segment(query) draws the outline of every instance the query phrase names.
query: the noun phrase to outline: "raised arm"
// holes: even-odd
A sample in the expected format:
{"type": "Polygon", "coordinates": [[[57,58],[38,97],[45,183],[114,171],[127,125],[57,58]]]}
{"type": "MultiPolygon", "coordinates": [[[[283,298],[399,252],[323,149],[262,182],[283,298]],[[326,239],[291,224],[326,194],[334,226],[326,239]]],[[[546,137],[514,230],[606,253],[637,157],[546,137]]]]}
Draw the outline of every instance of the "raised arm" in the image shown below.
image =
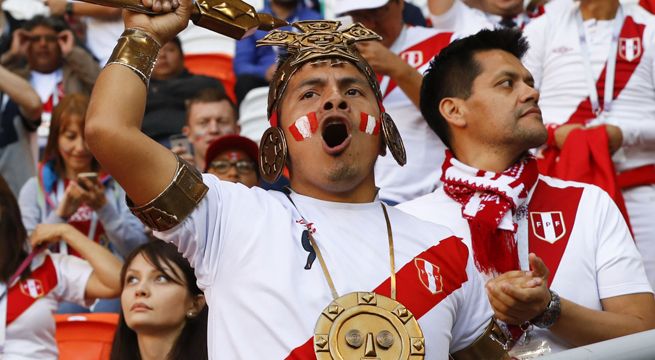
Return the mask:
{"type": "Polygon", "coordinates": [[[17,104],[22,115],[26,118],[33,121],[40,119],[42,109],[42,105],[39,96],[26,80],[11,72],[4,67],[0,65],[0,93],[4,93],[8,95],[10,99],[17,104]]]}
{"type": "Polygon", "coordinates": [[[31,236],[30,240],[33,247],[42,243],[55,242],[62,240],[79,253],[91,266],[93,270],[86,285],[85,294],[85,298],[90,299],[115,297],[119,295],[121,287],[120,280],[120,270],[122,265],[119,259],[111,253],[108,249],[93,241],[69,224],[42,224],[37,226],[31,236]]]}
{"type": "MultiPolygon", "coordinates": [[[[123,35],[109,62],[98,78],[93,91],[87,117],[85,131],[87,142],[91,151],[104,168],[119,182],[135,205],[143,205],[158,196],[169,184],[173,178],[177,166],[175,157],[170,151],[141,132],[141,122],[143,117],[147,92],[145,82],[131,67],[111,62],[116,60],[125,59],[146,69],[151,68],[157,55],[160,45],[170,40],[187,25],[191,12],[192,0],[179,0],[179,5],[174,11],[155,16],[151,16],[125,11],[124,19],[126,29],[139,29],[128,38],[123,35]],[[139,49],[137,58],[133,52],[139,49]],[[119,49],[120,44],[128,44],[119,49]]],[[[168,0],[143,0],[144,5],[152,5],[153,10],[170,11],[172,2],[168,0]]]]}

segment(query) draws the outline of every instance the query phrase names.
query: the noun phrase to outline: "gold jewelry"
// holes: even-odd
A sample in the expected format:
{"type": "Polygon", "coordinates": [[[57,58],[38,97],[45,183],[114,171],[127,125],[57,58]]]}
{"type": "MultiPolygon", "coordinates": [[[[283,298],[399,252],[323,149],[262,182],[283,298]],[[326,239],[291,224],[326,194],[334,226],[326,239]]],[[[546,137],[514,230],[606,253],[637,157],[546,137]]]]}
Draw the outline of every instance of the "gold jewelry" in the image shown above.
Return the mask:
{"type": "Polygon", "coordinates": [[[131,69],[144,83],[147,87],[161,46],[149,33],[139,29],[131,28],[125,30],[122,34],[109,59],[106,66],[117,64],[125,66],[131,69]]]}
{"type": "Polygon", "coordinates": [[[282,129],[278,127],[269,127],[262,136],[259,149],[259,164],[261,177],[269,183],[273,183],[277,181],[282,173],[285,165],[288,153],[287,145],[284,133],[282,129]]]}
{"type": "Polygon", "coordinates": [[[133,214],[141,220],[144,224],[152,229],[159,231],[165,231],[181,223],[197,206],[208,191],[208,187],[203,183],[201,174],[197,169],[186,162],[176,155],[177,161],[177,166],[174,178],[164,191],[155,198],[146,204],[138,207],[133,207],[133,204],[129,198],[127,200],[128,205],[133,214]]]}
{"type": "Polygon", "coordinates": [[[399,165],[404,166],[407,160],[406,155],[404,144],[401,136],[397,128],[390,115],[384,113],[382,117],[382,124],[381,124],[384,142],[389,149],[392,155],[399,165]]]}
{"type": "Polygon", "coordinates": [[[396,284],[395,261],[392,229],[385,205],[381,204],[386,222],[389,246],[391,277],[390,275],[391,298],[371,292],[353,292],[339,297],[320,250],[309,231],[309,237],[311,244],[315,251],[334,300],[322,312],[315,327],[314,348],[317,360],[358,359],[363,358],[415,360],[424,359],[425,353],[425,341],[418,321],[409,310],[396,300],[396,284]]]}

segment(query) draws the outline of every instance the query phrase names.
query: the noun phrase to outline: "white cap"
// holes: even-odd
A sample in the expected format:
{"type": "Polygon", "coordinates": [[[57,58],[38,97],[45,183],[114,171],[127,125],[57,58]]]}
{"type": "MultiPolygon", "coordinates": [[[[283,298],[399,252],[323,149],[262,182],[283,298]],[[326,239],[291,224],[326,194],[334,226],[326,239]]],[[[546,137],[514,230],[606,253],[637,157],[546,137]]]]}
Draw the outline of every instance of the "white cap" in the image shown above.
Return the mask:
{"type": "Polygon", "coordinates": [[[333,10],[335,15],[340,16],[351,11],[372,9],[381,7],[387,4],[390,0],[333,0],[333,10]]]}

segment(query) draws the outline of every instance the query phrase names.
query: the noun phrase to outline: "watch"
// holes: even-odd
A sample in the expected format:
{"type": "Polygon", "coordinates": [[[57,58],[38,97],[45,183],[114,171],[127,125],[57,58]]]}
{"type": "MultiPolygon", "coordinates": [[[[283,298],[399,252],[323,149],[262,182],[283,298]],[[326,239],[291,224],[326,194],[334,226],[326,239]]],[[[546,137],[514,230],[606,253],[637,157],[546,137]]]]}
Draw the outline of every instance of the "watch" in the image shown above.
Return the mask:
{"type": "Polygon", "coordinates": [[[69,16],[72,16],[73,14],[73,3],[70,1],[68,1],[65,6],[65,14],[69,16]]]}
{"type": "Polygon", "coordinates": [[[559,296],[554,290],[549,290],[551,297],[550,301],[547,306],[543,313],[529,321],[530,323],[540,328],[545,329],[550,327],[559,319],[561,312],[561,301],[559,296]]]}

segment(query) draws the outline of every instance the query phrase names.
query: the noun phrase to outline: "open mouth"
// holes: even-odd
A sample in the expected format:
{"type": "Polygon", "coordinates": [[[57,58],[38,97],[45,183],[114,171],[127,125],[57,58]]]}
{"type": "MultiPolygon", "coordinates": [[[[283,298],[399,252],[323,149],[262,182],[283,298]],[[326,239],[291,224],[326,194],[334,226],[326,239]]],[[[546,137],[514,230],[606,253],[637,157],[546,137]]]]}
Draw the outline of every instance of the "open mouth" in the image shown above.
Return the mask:
{"type": "Polygon", "coordinates": [[[344,119],[338,118],[333,119],[328,119],[323,127],[321,135],[324,143],[324,147],[329,154],[336,155],[342,152],[346,148],[349,143],[350,137],[348,126],[344,119]]]}

